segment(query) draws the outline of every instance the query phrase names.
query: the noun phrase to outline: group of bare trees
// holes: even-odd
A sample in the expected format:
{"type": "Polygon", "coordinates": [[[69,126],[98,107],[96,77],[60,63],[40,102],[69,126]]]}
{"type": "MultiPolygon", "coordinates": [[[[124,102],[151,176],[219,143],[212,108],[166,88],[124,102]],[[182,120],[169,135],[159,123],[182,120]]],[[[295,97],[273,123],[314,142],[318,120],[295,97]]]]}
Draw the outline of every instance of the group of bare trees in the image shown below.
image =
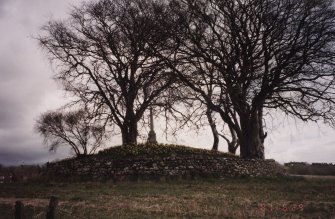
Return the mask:
{"type": "MultiPolygon", "coordinates": [[[[42,35],[38,39],[41,45],[48,53],[58,69],[55,78],[62,82],[66,91],[77,97],[76,104],[83,107],[106,126],[118,128],[122,135],[122,144],[137,144],[138,124],[147,110],[152,107],[169,112],[176,122],[196,124],[196,117],[205,116],[211,128],[214,139],[213,149],[217,150],[220,135],[227,143],[229,151],[234,153],[239,145],[241,158],[264,158],[264,141],[267,135],[263,116],[271,109],[277,109],[304,121],[316,121],[321,119],[334,126],[334,71],[335,13],[331,0],[171,0],[164,1],[148,0],[100,0],[86,3],[74,9],[67,21],[52,21],[44,26],[42,35]],[[226,128],[226,133],[217,128],[217,118],[221,120],[226,128]]],[[[44,120],[39,121],[39,132],[44,134],[44,120]]]]}

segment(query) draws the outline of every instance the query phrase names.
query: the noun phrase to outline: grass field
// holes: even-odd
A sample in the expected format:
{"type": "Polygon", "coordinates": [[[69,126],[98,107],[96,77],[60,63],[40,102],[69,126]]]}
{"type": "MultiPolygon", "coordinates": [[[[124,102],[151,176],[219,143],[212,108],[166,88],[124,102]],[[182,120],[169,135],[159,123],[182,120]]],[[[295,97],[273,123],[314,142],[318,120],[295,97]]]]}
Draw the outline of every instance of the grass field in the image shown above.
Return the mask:
{"type": "Polygon", "coordinates": [[[59,218],[172,218],[335,218],[335,179],[331,179],[292,177],[271,179],[267,178],[252,178],[222,179],[164,182],[121,182],[115,183],[111,182],[95,183],[38,183],[16,184],[0,184],[0,219],[13,218],[15,200],[21,200],[25,205],[25,218],[45,218],[45,211],[50,196],[57,196],[59,200],[59,218]]]}

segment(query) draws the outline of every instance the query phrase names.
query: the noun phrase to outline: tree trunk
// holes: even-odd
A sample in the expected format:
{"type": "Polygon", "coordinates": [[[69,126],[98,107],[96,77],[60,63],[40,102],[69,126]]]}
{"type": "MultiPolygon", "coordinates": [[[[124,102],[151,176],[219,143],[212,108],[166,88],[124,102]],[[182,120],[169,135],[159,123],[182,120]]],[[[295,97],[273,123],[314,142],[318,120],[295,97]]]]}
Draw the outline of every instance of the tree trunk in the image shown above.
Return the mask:
{"type": "Polygon", "coordinates": [[[231,142],[229,142],[228,145],[228,152],[234,154],[236,154],[236,151],[238,147],[238,143],[235,141],[236,142],[233,141],[231,142]]]}
{"type": "Polygon", "coordinates": [[[233,140],[227,142],[228,144],[228,151],[233,154],[236,154],[236,151],[239,145],[239,141],[237,137],[236,132],[230,125],[229,128],[231,135],[231,139],[233,140]]]}
{"type": "Polygon", "coordinates": [[[255,110],[252,112],[247,116],[240,116],[241,120],[241,127],[242,133],[240,137],[239,135],[240,145],[240,156],[243,158],[254,159],[252,158],[259,159],[264,159],[264,140],[266,136],[263,131],[262,122],[262,111],[260,110],[255,110]]]}
{"type": "Polygon", "coordinates": [[[137,137],[138,133],[137,126],[137,122],[135,119],[134,121],[130,121],[125,124],[124,125],[121,130],[122,138],[122,145],[136,145],[137,143],[137,137]]]}
{"type": "Polygon", "coordinates": [[[219,137],[218,131],[217,131],[215,122],[213,120],[211,112],[212,112],[208,107],[206,113],[206,114],[211,128],[214,140],[213,143],[212,150],[214,151],[218,151],[219,137]]]}

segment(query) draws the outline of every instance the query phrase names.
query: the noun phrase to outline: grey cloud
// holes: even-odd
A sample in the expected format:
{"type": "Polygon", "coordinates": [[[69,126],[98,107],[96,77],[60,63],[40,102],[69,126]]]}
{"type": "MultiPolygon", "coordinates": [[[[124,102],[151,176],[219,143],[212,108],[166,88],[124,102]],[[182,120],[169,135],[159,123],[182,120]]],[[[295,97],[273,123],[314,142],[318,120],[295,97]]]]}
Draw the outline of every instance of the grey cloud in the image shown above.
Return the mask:
{"type": "Polygon", "coordinates": [[[6,10],[5,7],[9,2],[11,0],[0,0],[0,18],[5,15],[6,10]]]}
{"type": "Polygon", "coordinates": [[[35,41],[31,36],[37,35],[41,27],[50,18],[49,15],[53,14],[57,17],[64,15],[67,8],[72,1],[60,0],[61,1],[47,0],[0,0],[0,30],[2,33],[0,44],[0,163],[7,164],[44,162],[52,158],[63,157],[70,152],[65,148],[61,148],[57,153],[50,154],[47,149],[42,143],[41,137],[34,133],[33,128],[36,117],[41,113],[39,110],[45,108],[45,104],[51,106],[54,104],[45,99],[57,89],[55,83],[51,80],[52,72],[47,60],[35,41]]]}
{"type": "MultiPolygon", "coordinates": [[[[0,131],[0,163],[5,165],[22,164],[22,163],[29,164],[35,164],[44,162],[51,161],[57,158],[63,158],[69,155],[71,153],[67,147],[61,147],[55,152],[49,152],[48,148],[42,144],[42,139],[28,130],[21,128],[19,129],[14,129],[6,131],[0,131]]],[[[27,129],[31,129],[30,125],[27,129]]]]}
{"type": "Polygon", "coordinates": [[[68,156],[69,152],[66,150],[61,151],[61,153],[49,153],[48,151],[36,150],[31,150],[28,148],[33,148],[33,145],[27,145],[28,149],[18,150],[1,150],[0,153],[0,163],[7,166],[11,165],[28,164],[42,164],[46,162],[50,162],[58,158],[64,158],[68,156]]]}

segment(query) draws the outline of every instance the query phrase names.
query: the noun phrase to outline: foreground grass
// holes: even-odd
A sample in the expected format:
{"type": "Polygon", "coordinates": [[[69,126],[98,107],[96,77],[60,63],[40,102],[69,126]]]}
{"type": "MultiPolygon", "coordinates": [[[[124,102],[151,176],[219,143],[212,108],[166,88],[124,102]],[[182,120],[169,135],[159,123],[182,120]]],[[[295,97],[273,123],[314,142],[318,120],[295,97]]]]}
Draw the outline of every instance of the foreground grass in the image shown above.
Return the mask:
{"type": "Polygon", "coordinates": [[[21,200],[25,205],[26,218],[44,218],[49,196],[56,196],[60,199],[59,208],[59,218],[194,218],[318,218],[335,218],[335,179],[306,179],[297,177],[272,179],[253,178],[224,179],[168,182],[124,182],[114,183],[110,182],[98,183],[36,183],[22,184],[0,185],[0,218],[13,218],[14,204],[16,200],[21,200]]]}

